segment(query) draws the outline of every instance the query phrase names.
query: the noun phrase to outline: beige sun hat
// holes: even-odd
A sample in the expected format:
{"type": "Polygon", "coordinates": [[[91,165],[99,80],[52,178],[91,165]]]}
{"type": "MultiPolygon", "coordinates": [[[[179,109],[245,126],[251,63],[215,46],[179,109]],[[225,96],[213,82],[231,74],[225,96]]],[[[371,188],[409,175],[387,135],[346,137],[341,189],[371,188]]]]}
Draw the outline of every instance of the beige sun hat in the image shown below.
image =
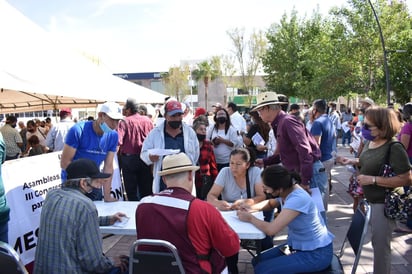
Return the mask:
{"type": "Polygon", "coordinates": [[[371,98],[367,97],[364,98],[359,100],[359,103],[366,103],[370,105],[371,106],[375,104],[373,100],[371,98]]]}
{"type": "Polygon", "coordinates": [[[264,92],[257,95],[257,105],[250,111],[255,111],[260,108],[267,105],[280,104],[280,105],[287,104],[288,104],[288,100],[286,96],[281,94],[278,94],[274,92],[264,92]]]}
{"type": "Polygon", "coordinates": [[[194,166],[189,158],[186,154],[181,152],[181,153],[169,155],[164,158],[162,164],[162,171],[157,172],[161,176],[188,171],[195,171],[199,169],[199,166],[194,166]]]}

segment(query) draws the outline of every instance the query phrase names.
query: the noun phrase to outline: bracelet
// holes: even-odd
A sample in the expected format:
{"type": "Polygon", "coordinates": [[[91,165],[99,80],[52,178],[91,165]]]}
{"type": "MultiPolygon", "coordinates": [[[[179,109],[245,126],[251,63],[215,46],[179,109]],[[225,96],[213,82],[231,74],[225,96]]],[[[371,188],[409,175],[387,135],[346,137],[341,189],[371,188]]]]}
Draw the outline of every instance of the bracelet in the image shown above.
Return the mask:
{"type": "Polygon", "coordinates": [[[373,183],[376,187],[377,186],[377,182],[376,177],[375,175],[373,178],[373,183]]]}

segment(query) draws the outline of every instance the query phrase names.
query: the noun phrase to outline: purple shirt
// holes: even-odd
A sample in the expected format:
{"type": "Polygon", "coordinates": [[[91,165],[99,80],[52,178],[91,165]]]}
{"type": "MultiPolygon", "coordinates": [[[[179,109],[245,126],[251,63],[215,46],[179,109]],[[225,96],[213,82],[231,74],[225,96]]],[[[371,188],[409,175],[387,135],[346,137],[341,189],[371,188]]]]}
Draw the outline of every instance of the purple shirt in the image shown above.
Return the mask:
{"type": "Polygon", "coordinates": [[[410,122],[406,122],[408,123],[405,123],[400,132],[398,139],[400,140],[402,135],[408,135],[410,136],[409,145],[407,150],[407,154],[410,159],[412,156],[412,123],[410,122]]]}
{"type": "MultiPolygon", "coordinates": [[[[300,174],[301,178],[303,184],[308,184],[313,175],[313,163],[321,158],[321,153],[319,148],[314,139],[307,131],[303,123],[293,115],[287,115],[285,112],[281,111],[272,123],[272,127],[275,132],[277,142],[277,146],[281,163],[290,171],[294,171],[300,174]]],[[[264,159],[265,166],[276,163],[279,163],[279,157],[274,156],[264,159]]]]}

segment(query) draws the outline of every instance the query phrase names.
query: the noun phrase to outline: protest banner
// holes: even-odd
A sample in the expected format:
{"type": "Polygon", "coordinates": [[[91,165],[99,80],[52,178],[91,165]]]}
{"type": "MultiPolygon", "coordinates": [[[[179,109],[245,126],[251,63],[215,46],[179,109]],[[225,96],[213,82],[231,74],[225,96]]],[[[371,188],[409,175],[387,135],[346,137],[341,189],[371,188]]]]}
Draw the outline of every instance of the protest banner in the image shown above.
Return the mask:
{"type": "MultiPolygon", "coordinates": [[[[25,265],[35,260],[34,259],[40,220],[41,209],[45,198],[48,192],[61,187],[61,173],[60,162],[61,152],[54,152],[35,156],[22,158],[15,160],[5,162],[2,166],[2,174],[6,195],[7,202],[10,208],[9,235],[9,243],[19,254],[22,260],[25,265]]],[[[123,192],[117,158],[115,156],[114,163],[114,172],[112,182],[112,196],[123,201],[123,192]]]]}

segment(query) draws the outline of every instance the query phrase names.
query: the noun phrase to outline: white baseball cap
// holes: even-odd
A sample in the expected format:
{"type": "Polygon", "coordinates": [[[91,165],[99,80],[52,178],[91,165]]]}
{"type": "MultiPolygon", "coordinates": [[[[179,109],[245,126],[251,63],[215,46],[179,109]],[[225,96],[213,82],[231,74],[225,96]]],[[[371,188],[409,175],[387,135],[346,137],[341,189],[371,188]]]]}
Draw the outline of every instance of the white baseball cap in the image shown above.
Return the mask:
{"type": "Polygon", "coordinates": [[[124,118],[122,112],[122,107],[120,107],[120,105],[114,102],[107,102],[102,105],[99,112],[102,112],[106,114],[111,118],[115,120],[120,120],[124,118]]]}

